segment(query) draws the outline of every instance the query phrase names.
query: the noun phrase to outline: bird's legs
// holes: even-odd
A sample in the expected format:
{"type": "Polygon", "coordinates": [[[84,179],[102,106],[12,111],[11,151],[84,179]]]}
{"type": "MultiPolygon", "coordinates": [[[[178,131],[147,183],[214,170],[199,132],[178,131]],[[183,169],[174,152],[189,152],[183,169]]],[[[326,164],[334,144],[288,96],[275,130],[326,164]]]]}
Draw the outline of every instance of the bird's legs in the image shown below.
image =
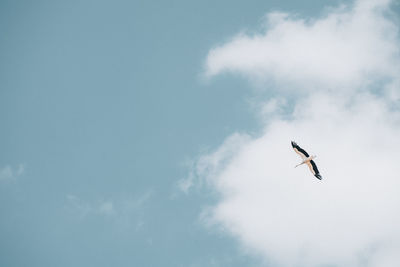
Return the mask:
{"type": "Polygon", "coordinates": [[[298,164],[293,168],[295,168],[305,163],[304,160],[302,163],[298,164]]]}
{"type": "Polygon", "coordinates": [[[311,161],[313,159],[317,157],[314,155],[312,156],[307,158],[303,160],[304,161],[299,164],[295,166],[295,168],[301,165],[311,161]]]}

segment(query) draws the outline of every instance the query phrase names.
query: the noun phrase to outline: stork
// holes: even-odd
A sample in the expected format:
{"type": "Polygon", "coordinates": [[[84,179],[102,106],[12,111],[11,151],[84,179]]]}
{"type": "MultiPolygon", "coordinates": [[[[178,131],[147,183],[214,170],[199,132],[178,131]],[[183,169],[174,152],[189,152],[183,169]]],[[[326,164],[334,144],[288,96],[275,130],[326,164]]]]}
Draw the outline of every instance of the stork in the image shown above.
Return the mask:
{"type": "Polygon", "coordinates": [[[295,166],[295,168],[303,164],[307,164],[307,165],[314,176],[320,180],[322,180],[322,176],[321,176],[315,163],[313,160],[313,159],[317,157],[315,155],[311,156],[303,149],[299,146],[298,146],[296,142],[292,141],[291,142],[292,146],[295,152],[301,157],[303,161],[299,164],[295,166]]]}

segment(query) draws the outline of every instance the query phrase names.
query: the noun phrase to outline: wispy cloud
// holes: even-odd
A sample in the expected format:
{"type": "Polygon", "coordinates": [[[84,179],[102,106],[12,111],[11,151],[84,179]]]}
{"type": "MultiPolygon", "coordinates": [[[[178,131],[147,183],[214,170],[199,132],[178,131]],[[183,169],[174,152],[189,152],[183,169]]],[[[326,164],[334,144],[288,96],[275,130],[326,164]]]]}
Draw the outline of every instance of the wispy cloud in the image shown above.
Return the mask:
{"type": "Polygon", "coordinates": [[[20,164],[16,167],[18,168],[13,168],[9,165],[7,165],[1,169],[0,170],[0,181],[11,180],[15,180],[15,179],[23,174],[25,170],[25,166],[22,164],[20,164]]]}
{"type": "Polygon", "coordinates": [[[92,204],[86,201],[75,195],[69,194],[66,197],[69,207],[71,208],[78,213],[80,218],[83,218],[89,214],[94,212],[96,209],[92,204]]]}
{"type": "Polygon", "coordinates": [[[112,219],[119,225],[121,225],[125,228],[128,227],[132,227],[139,229],[144,223],[142,219],[136,216],[151,198],[153,194],[153,190],[148,190],[141,194],[131,197],[121,197],[113,199],[106,199],[88,200],[73,194],[66,195],[68,207],[78,218],[83,219],[87,218],[89,216],[105,216],[112,219]]]}
{"type": "Polygon", "coordinates": [[[195,178],[192,172],[191,172],[187,178],[182,179],[178,181],[178,186],[181,191],[187,194],[189,192],[190,188],[192,188],[195,183],[194,178],[195,180],[195,178]]]}
{"type": "Polygon", "coordinates": [[[251,36],[241,33],[228,42],[211,50],[206,61],[206,74],[211,77],[222,72],[229,72],[247,77],[251,83],[268,88],[274,93],[272,99],[258,102],[264,123],[263,131],[256,137],[235,133],[213,152],[200,157],[191,171],[194,176],[204,181],[221,195],[218,203],[208,208],[208,222],[222,226],[241,241],[246,248],[278,266],[392,266],[399,263],[400,247],[400,211],[398,207],[400,200],[399,160],[400,156],[400,112],[398,103],[400,72],[400,45],[397,25],[390,17],[390,1],[365,0],[356,2],[351,6],[343,6],[333,9],[324,16],[317,19],[300,19],[285,13],[268,13],[265,32],[251,36]],[[317,163],[324,178],[322,182],[313,177],[307,168],[292,168],[299,161],[298,156],[291,150],[290,140],[294,140],[314,154],[318,154],[317,163]],[[286,108],[288,96],[294,100],[292,107],[286,108]]]}
{"type": "Polygon", "coordinates": [[[103,214],[110,215],[111,215],[115,212],[114,207],[114,205],[112,201],[108,200],[109,201],[105,201],[99,204],[98,211],[103,214]]]}

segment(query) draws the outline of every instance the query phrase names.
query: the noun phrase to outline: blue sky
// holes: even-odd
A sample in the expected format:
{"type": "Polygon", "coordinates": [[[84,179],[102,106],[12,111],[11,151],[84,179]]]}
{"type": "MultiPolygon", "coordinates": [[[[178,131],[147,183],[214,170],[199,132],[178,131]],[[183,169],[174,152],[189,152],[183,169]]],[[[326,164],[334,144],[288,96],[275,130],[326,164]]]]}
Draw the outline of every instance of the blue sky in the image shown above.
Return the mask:
{"type": "Polygon", "coordinates": [[[0,118],[2,126],[0,139],[0,266],[259,266],[268,262],[241,242],[240,234],[208,225],[203,218],[205,208],[218,202],[218,188],[200,186],[188,193],[179,188],[180,182],[188,177],[192,164],[200,155],[216,149],[233,132],[259,133],[266,125],[254,111],[261,104],[253,100],[262,94],[263,100],[274,94],[270,91],[260,93],[252,81],[248,83],[246,70],[236,75],[214,73],[212,79],[204,77],[212,48],[221,48],[241,31],[253,33],[262,29],[263,17],[269,12],[280,10],[307,18],[319,18],[328,12],[324,7],[349,2],[343,1],[306,1],[139,1],[1,1],[0,6],[0,118]]]}

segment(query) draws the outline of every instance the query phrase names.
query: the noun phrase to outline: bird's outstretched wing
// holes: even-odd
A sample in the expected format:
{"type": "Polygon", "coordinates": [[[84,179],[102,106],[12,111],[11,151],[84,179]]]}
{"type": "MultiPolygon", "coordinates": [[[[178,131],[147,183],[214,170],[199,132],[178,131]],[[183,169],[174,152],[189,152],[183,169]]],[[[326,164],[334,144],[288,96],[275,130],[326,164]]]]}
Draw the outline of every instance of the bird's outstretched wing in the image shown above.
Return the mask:
{"type": "Polygon", "coordinates": [[[310,170],[313,174],[314,176],[320,180],[322,180],[322,176],[321,176],[315,163],[312,159],[311,161],[310,161],[306,163],[308,166],[310,170]]]}
{"type": "Polygon", "coordinates": [[[296,142],[292,141],[291,142],[292,146],[295,152],[300,155],[303,160],[309,157],[309,155],[305,150],[298,146],[296,142]]]}

